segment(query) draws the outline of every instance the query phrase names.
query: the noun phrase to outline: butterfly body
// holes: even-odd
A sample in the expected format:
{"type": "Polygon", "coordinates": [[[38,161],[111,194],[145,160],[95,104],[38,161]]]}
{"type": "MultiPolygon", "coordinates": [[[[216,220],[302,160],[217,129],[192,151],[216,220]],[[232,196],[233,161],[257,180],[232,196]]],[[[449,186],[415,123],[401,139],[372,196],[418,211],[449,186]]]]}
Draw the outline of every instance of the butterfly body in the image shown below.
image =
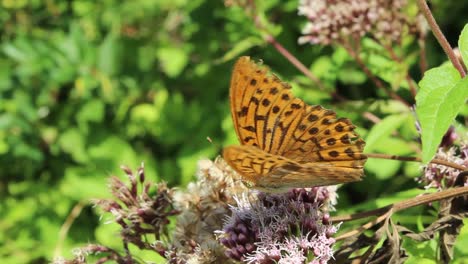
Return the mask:
{"type": "Polygon", "coordinates": [[[366,158],[362,153],[364,146],[364,142],[354,131],[354,127],[348,119],[336,118],[335,112],[325,109],[320,106],[309,106],[291,93],[290,86],[275,76],[268,73],[267,69],[256,64],[247,57],[241,57],[237,62],[234,68],[230,86],[231,113],[238,138],[242,146],[230,146],[224,149],[223,157],[234,170],[239,173],[243,181],[255,188],[263,190],[276,192],[294,188],[328,185],[360,180],[363,175],[363,168],[366,158]]]}

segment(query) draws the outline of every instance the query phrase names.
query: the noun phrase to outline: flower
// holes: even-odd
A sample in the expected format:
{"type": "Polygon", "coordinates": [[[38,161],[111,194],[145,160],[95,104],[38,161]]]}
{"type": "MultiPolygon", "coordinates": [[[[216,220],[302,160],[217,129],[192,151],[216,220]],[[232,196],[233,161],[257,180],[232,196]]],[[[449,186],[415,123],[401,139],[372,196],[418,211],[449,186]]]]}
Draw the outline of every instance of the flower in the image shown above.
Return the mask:
{"type": "Polygon", "coordinates": [[[329,202],[334,188],[320,187],[303,189],[294,189],[284,194],[270,194],[259,192],[256,200],[249,199],[246,195],[236,196],[237,205],[229,207],[232,212],[226,221],[223,230],[219,231],[221,243],[227,248],[226,256],[235,260],[250,263],[303,263],[307,262],[316,263],[324,263],[333,257],[332,247],[335,242],[332,236],[339,228],[329,223],[329,215],[322,211],[329,202]]]}
{"type": "Polygon", "coordinates": [[[402,11],[406,4],[406,0],[301,0],[298,9],[298,14],[307,17],[308,22],[303,29],[303,36],[299,38],[299,43],[307,43],[327,45],[335,43],[341,43],[345,41],[350,37],[353,39],[359,39],[365,35],[370,33],[375,39],[384,40],[399,41],[407,25],[410,30],[414,28],[414,23],[410,23],[408,18],[402,11]]]}
{"type": "Polygon", "coordinates": [[[127,185],[117,177],[114,176],[110,178],[110,189],[115,199],[113,200],[97,200],[94,202],[105,211],[110,213],[114,216],[115,220],[122,227],[121,234],[124,240],[132,243],[142,248],[150,247],[143,237],[148,234],[152,234],[158,239],[168,236],[167,231],[167,226],[169,223],[169,217],[179,214],[173,207],[173,190],[168,188],[165,183],[160,183],[156,185],[156,191],[153,195],[150,187],[153,187],[151,183],[145,183],[144,165],[142,164],[138,169],[136,175],[128,167],[122,167],[122,169],[127,175],[130,181],[130,185],[127,185]]]}
{"type": "MultiPolygon", "coordinates": [[[[425,188],[427,189],[431,188],[444,189],[454,186],[460,171],[454,168],[442,165],[430,163],[424,168],[424,175],[418,178],[418,182],[425,184],[425,188]]],[[[444,160],[467,167],[468,167],[468,141],[464,141],[460,146],[453,146],[449,148],[443,147],[443,146],[439,148],[437,153],[436,158],[444,160]]],[[[468,187],[468,177],[463,184],[468,187]]]]}
{"type": "Polygon", "coordinates": [[[224,263],[233,263],[230,259],[226,257],[224,253],[225,249],[217,240],[214,231],[222,228],[225,215],[230,213],[229,206],[235,203],[233,197],[237,194],[247,191],[246,187],[239,181],[236,180],[235,174],[229,166],[225,163],[223,159],[219,158],[214,161],[206,159],[198,161],[197,180],[189,184],[186,190],[180,190],[175,195],[175,206],[181,212],[177,219],[176,227],[173,238],[173,252],[169,252],[169,254],[175,255],[174,259],[182,260],[187,262],[200,263],[211,263],[215,262],[224,263]]]}

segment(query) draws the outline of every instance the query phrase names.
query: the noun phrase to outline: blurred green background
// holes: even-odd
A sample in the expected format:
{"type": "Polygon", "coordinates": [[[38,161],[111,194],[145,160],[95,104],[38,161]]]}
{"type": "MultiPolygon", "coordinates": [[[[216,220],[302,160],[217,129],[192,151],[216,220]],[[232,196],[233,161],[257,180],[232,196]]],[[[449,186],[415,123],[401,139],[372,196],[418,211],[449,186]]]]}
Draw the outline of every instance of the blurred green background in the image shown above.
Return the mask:
{"type": "MultiPolygon", "coordinates": [[[[231,67],[238,55],[249,55],[262,60],[286,80],[293,80],[301,97],[310,103],[331,107],[333,103],[328,92],[320,92],[275,50],[264,41],[260,32],[240,8],[227,8],[222,1],[180,0],[89,1],[31,0],[0,0],[0,258],[3,263],[46,263],[58,255],[70,256],[72,248],[93,241],[120,248],[115,227],[103,224],[109,219],[101,219],[89,203],[91,198],[108,197],[107,177],[112,174],[122,175],[119,166],[124,164],[134,168],[144,161],[147,177],[154,181],[165,180],[172,186],[183,186],[193,179],[197,160],[204,157],[212,158],[219,154],[221,146],[236,142],[228,105],[228,90],[231,67]],[[79,213],[69,231],[64,234],[66,220],[74,207],[79,213]],[[210,136],[214,145],[205,139],[210,136]]],[[[364,76],[343,51],[331,48],[296,44],[305,19],[297,15],[297,1],[275,1],[264,3],[260,8],[270,22],[269,26],[282,44],[308,66],[330,87],[341,87],[340,92],[348,98],[374,100],[378,99],[364,76]]],[[[455,43],[465,22],[463,15],[468,13],[465,4],[434,1],[435,14],[451,42],[455,43]]],[[[440,48],[429,37],[428,52],[430,65],[434,66],[446,59],[440,48]]],[[[368,127],[359,112],[347,112],[347,116],[366,133],[368,127]]],[[[365,199],[385,189],[385,180],[370,193],[362,191],[358,199],[365,199]]],[[[386,192],[397,190],[416,175],[410,173],[408,178],[386,192]]],[[[402,169],[400,162],[395,168],[390,174],[402,169]]]]}

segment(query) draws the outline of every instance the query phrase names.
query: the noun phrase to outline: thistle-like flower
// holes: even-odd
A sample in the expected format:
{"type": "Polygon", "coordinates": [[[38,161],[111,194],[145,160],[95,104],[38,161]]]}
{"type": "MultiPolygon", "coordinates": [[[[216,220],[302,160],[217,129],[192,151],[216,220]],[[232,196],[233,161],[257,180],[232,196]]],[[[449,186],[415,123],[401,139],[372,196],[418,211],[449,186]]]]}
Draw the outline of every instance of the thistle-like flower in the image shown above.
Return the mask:
{"type": "MultiPolygon", "coordinates": [[[[432,188],[443,189],[449,188],[454,186],[457,180],[460,171],[454,168],[449,167],[441,165],[430,163],[424,169],[424,175],[417,179],[420,183],[425,184],[426,189],[432,188]]],[[[468,167],[468,142],[464,142],[459,146],[453,146],[449,148],[444,147],[440,147],[436,155],[436,158],[444,160],[467,167],[468,167]]],[[[462,184],[465,186],[468,186],[468,178],[466,178],[462,184]]]]}
{"type": "Polygon", "coordinates": [[[321,210],[329,202],[329,198],[335,195],[335,188],[316,187],[308,189],[295,189],[283,194],[274,194],[258,193],[257,200],[252,200],[244,195],[236,197],[237,206],[231,206],[232,213],[226,221],[223,230],[219,231],[221,243],[227,247],[226,256],[232,259],[249,263],[325,263],[334,256],[332,248],[335,241],[332,236],[338,230],[338,226],[334,226],[329,223],[329,215],[321,210]]]}
{"type": "Polygon", "coordinates": [[[177,263],[176,260],[193,263],[232,263],[232,260],[226,257],[224,253],[225,249],[216,239],[214,231],[222,228],[225,215],[230,213],[229,206],[235,203],[233,198],[237,194],[247,191],[246,187],[239,181],[235,180],[234,174],[231,168],[227,166],[223,159],[219,158],[214,161],[208,160],[200,160],[198,163],[197,180],[188,185],[187,190],[177,192],[175,196],[175,203],[176,207],[181,213],[177,219],[177,223],[173,238],[173,251],[169,253],[174,256],[172,263],[177,263]]]}
{"type": "Polygon", "coordinates": [[[110,189],[116,200],[98,200],[94,202],[104,210],[114,215],[116,222],[121,225],[122,229],[121,233],[123,240],[134,244],[141,248],[145,248],[149,249],[153,247],[144,239],[144,235],[149,234],[154,235],[158,241],[163,237],[167,237],[167,226],[169,223],[169,217],[178,214],[178,211],[173,208],[173,190],[169,189],[164,182],[157,184],[156,193],[152,195],[150,194],[152,185],[151,183],[145,183],[145,176],[143,164],[137,171],[136,176],[128,167],[121,167],[127,175],[130,181],[130,185],[128,186],[118,178],[114,176],[110,178],[110,189]],[[139,181],[142,187],[137,186],[139,181]]]}
{"type": "MultiPolygon", "coordinates": [[[[115,199],[103,200],[95,200],[95,204],[102,208],[106,212],[112,214],[115,222],[121,226],[120,238],[125,245],[130,243],[135,245],[142,250],[150,250],[158,253],[165,257],[171,245],[161,241],[168,241],[169,236],[167,229],[170,217],[178,214],[178,211],[173,208],[173,190],[167,187],[165,183],[157,183],[155,191],[153,188],[156,184],[146,182],[143,163],[135,173],[127,167],[122,167],[129,180],[130,184],[126,184],[125,182],[114,176],[110,178],[109,188],[115,199]],[[154,237],[156,241],[150,241],[147,237],[154,237]]],[[[73,251],[75,257],[71,260],[66,260],[63,258],[56,258],[53,263],[71,263],[76,264],[87,263],[87,255],[97,255],[102,256],[96,263],[104,263],[108,262],[119,263],[139,263],[132,256],[128,250],[123,254],[116,250],[102,245],[90,244],[86,246],[73,251]]]]}
{"type": "Polygon", "coordinates": [[[301,0],[298,9],[298,14],[307,17],[308,22],[303,29],[303,36],[299,38],[299,43],[306,43],[327,45],[337,43],[342,43],[346,42],[350,39],[359,39],[368,34],[377,39],[384,41],[388,40],[398,42],[405,29],[410,30],[415,27],[414,23],[409,22],[408,18],[402,11],[406,4],[406,0],[301,0]]]}

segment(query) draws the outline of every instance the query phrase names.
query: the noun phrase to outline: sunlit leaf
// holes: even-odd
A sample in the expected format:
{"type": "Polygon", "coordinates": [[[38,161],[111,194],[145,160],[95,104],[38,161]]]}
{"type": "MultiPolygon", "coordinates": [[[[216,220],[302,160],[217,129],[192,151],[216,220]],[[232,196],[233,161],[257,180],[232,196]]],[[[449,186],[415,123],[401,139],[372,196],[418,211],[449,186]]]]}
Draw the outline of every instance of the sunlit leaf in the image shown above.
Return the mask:
{"type": "Polygon", "coordinates": [[[426,72],[423,78],[419,83],[420,89],[416,97],[416,111],[421,127],[422,132],[423,160],[426,163],[432,159],[443,136],[451,124],[465,102],[468,95],[468,78],[461,80],[458,72],[450,65],[447,64],[433,69],[426,72]]]}

